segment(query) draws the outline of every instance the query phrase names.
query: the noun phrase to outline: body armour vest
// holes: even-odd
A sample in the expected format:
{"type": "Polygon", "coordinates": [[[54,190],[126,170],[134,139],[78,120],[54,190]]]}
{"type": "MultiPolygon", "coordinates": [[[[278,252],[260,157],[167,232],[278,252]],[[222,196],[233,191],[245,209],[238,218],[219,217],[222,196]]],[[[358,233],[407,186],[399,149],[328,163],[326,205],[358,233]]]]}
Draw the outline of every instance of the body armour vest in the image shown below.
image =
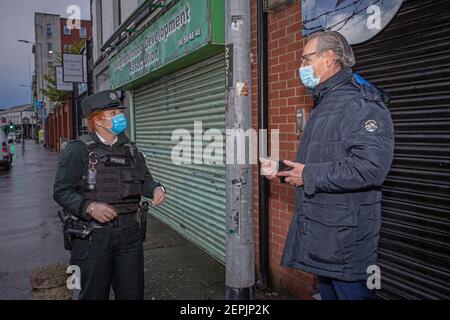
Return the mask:
{"type": "Polygon", "coordinates": [[[130,143],[125,145],[121,148],[104,148],[99,144],[90,136],[84,136],[79,138],[87,147],[89,158],[88,170],[80,184],[79,191],[91,201],[107,203],[113,207],[118,214],[134,213],[138,210],[141,198],[144,173],[139,169],[138,162],[139,160],[137,147],[130,143]],[[94,170],[94,174],[90,176],[90,170],[94,170]]]}

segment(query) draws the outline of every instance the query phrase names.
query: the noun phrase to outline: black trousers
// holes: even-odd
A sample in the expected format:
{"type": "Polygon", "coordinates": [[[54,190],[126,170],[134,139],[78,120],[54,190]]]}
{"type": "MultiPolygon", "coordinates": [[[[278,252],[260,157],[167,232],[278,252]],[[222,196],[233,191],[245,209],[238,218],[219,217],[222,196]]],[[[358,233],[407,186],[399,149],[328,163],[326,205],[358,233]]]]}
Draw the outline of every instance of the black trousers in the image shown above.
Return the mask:
{"type": "Polygon", "coordinates": [[[113,289],[116,300],[142,300],[144,296],[144,268],[143,247],[141,236],[140,226],[134,218],[128,221],[120,221],[120,225],[116,228],[104,229],[94,229],[90,240],[83,240],[75,239],[73,242],[73,249],[71,253],[71,265],[77,265],[80,269],[81,275],[81,288],[79,300],[109,300],[111,286],[113,289]]]}

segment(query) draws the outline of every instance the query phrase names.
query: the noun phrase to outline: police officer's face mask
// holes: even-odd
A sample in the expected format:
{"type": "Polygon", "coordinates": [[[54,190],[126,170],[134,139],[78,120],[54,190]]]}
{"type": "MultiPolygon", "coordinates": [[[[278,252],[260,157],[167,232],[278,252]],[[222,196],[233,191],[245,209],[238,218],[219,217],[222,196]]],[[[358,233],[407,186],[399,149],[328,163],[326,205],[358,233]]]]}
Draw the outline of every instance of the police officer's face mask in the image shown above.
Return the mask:
{"type": "Polygon", "coordinates": [[[111,120],[112,124],[112,128],[108,128],[113,134],[118,135],[119,135],[124,132],[127,128],[127,120],[124,114],[119,114],[111,118],[102,118],[104,119],[111,120]]]}

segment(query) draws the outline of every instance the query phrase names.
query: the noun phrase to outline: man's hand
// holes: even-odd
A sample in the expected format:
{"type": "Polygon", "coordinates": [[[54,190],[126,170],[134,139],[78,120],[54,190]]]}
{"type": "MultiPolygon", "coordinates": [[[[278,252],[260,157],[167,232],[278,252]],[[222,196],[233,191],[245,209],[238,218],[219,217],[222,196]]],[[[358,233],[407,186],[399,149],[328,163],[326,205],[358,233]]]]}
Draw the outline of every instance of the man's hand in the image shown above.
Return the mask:
{"type": "Polygon", "coordinates": [[[157,187],[154,191],[154,194],[152,204],[153,207],[156,207],[160,205],[165,201],[167,197],[166,194],[161,187],[157,187]]]}
{"type": "Polygon", "coordinates": [[[268,180],[272,180],[276,178],[277,176],[277,172],[274,168],[276,165],[276,161],[271,160],[263,158],[260,159],[261,163],[261,171],[260,169],[261,174],[267,178],[268,180]]]}
{"type": "Polygon", "coordinates": [[[288,166],[294,169],[288,171],[284,171],[277,174],[278,177],[286,177],[285,181],[287,182],[285,183],[290,183],[291,185],[299,187],[303,185],[304,183],[302,177],[303,172],[305,165],[304,165],[300,163],[293,162],[286,160],[282,161],[288,166]]]}
{"type": "Polygon", "coordinates": [[[119,216],[118,215],[114,208],[105,203],[94,202],[87,207],[86,213],[98,222],[102,223],[106,223],[117,218],[119,216]]]}

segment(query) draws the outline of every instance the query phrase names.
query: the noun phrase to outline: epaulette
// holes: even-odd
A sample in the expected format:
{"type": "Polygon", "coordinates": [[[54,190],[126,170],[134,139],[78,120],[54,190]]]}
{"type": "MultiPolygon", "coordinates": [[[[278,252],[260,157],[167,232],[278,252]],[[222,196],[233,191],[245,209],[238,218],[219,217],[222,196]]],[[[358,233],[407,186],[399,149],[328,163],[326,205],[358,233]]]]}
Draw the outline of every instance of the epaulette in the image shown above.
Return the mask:
{"type": "Polygon", "coordinates": [[[367,100],[376,101],[381,101],[386,104],[388,104],[390,100],[390,96],[388,93],[369,82],[358,74],[354,72],[353,76],[352,83],[360,89],[360,93],[361,97],[367,100]]]}

